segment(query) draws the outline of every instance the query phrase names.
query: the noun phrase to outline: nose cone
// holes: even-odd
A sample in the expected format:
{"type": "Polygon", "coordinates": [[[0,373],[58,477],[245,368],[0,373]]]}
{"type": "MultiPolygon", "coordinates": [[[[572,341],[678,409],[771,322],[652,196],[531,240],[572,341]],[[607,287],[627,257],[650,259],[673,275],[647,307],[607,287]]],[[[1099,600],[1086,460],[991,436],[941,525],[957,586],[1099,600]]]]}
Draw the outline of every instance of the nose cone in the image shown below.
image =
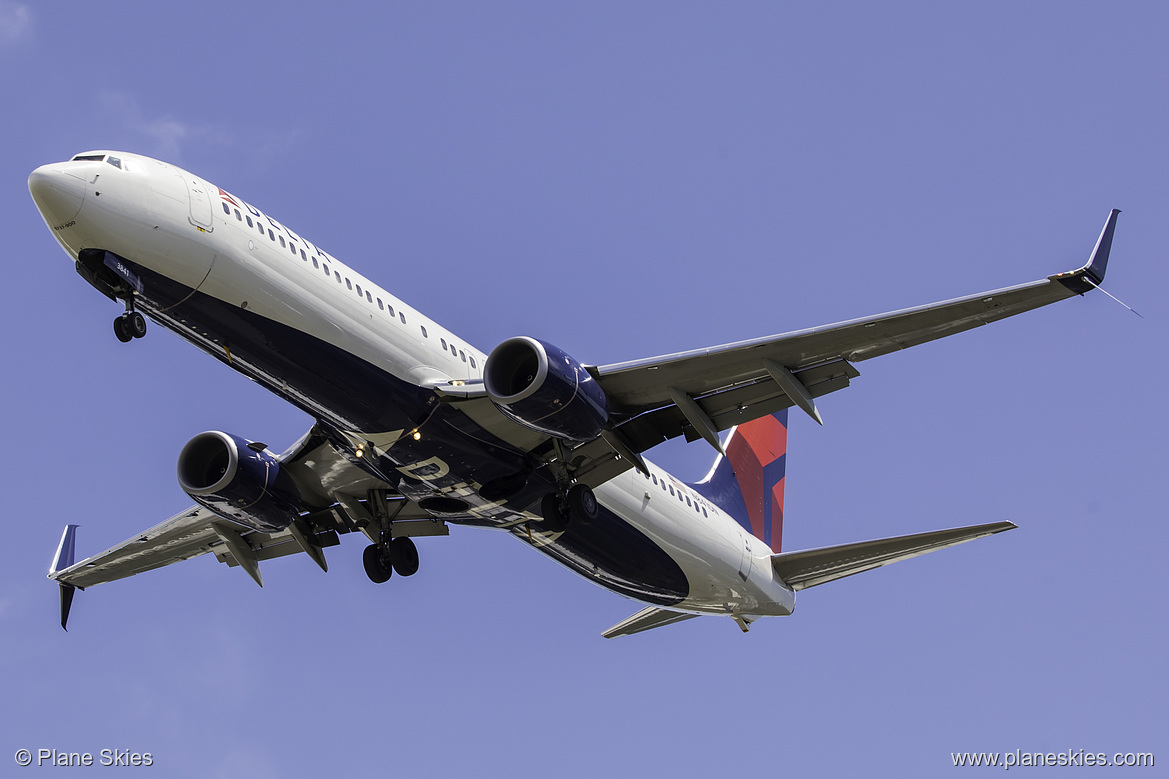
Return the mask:
{"type": "Polygon", "coordinates": [[[69,163],[56,163],[42,166],[33,171],[28,180],[30,192],[38,209],[49,226],[56,229],[64,226],[75,219],[81,208],[86,188],[85,180],[68,169],[69,163]]]}

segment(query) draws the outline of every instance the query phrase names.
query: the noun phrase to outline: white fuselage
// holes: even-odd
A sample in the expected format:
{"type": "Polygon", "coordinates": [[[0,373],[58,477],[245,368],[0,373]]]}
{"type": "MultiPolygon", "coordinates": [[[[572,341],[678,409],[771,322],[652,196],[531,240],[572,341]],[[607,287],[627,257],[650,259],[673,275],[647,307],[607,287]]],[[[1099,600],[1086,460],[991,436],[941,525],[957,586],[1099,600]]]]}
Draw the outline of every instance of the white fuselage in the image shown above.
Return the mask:
{"type": "MultiPolygon", "coordinates": [[[[117,157],[120,168],[101,160],[64,162],[39,168],[29,182],[47,224],[75,261],[83,249],[104,249],[196,293],[310,337],[423,391],[448,381],[481,379],[487,355],[242,200],[178,168],[142,156],[115,152],[94,152],[117,157]]],[[[645,536],[672,558],[685,574],[690,593],[671,609],[749,617],[792,613],[795,595],[773,572],[769,549],[711,502],[650,463],[650,477],[632,468],[595,488],[599,503],[645,536]]],[[[411,431],[404,425],[398,429],[360,429],[326,397],[307,391],[253,362],[232,355],[232,345],[217,342],[195,322],[173,318],[167,310],[144,309],[150,317],[262,383],[317,418],[328,420],[357,446],[372,445],[380,455],[411,431]]],[[[478,498],[474,473],[457,474],[460,465],[435,456],[396,464],[398,471],[426,480],[421,464],[431,465],[431,472],[460,475],[461,483],[445,482],[441,492],[468,500],[468,515],[498,527],[511,528],[537,517],[524,511],[501,512],[501,505],[478,498]]],[[[475,423],[517,450],[532,446],[539,437],[500,415],[479,411],[475,423]]],[[[530,534],[515,534],[551,554],[558,534],[544,532],[532,521],[530,534]]],[[[606,579],[572,565],[573,570],[607,587],[606,579]]],[[[411,451],[425,445],[424,437],[411,451]]]]}

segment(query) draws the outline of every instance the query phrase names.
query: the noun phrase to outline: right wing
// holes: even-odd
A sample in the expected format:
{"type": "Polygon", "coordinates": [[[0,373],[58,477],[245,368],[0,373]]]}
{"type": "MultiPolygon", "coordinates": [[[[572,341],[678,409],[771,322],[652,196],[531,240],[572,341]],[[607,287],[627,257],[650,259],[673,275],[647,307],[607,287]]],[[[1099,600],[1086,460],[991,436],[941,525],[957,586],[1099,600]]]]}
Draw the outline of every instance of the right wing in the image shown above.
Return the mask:
{"type": "Polygon", "coordinates": [[[165,521],[105,551],[74,563],[77,524],[67,525],[48,575],[61,586],[62,628],[66,623],[74,591],[116,580],[209,553],[228,566],[240,566],[262,587],[259,561],[304,551],[322,568],[328,570],[322,549],[339,544],[339,534],[369,529],[362,519],[368,512],[368,498],[374,494],[386,502],[385,513],[393,516],[395,534],[423,535],[442,534],[446,527],[408,500],[390,492],[389,486],[341,457],[321,429],[316,427],[278,458],[311,504],[318,507],[281,531],[265,533],[233,523],[200,506],[191,507],[165,521]]]}
{"type": "Polygon", "coordinates": [[[800,590],[969,541],[1016,528],[1010,521],[994,523],[881,539],[810,550],[782,553],[771,556],[772,565],[776,574],[794,590],[800,590]]]}

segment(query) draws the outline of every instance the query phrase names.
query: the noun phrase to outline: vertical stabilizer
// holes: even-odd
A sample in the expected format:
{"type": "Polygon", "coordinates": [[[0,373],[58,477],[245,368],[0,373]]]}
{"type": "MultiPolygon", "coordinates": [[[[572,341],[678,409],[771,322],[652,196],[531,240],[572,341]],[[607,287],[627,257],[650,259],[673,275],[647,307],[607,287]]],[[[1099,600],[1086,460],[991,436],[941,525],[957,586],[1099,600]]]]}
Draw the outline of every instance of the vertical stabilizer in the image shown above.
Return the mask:
{"type": "Polygon", "coordinates": [[[740,523],[750,533],[763,541],[776,553],[781,552],[787,441],[787,414],[787,409],[732,428],[725,445],[726,457],[718,456],[711,471],[703,481],[692,486],[740,523]]]}

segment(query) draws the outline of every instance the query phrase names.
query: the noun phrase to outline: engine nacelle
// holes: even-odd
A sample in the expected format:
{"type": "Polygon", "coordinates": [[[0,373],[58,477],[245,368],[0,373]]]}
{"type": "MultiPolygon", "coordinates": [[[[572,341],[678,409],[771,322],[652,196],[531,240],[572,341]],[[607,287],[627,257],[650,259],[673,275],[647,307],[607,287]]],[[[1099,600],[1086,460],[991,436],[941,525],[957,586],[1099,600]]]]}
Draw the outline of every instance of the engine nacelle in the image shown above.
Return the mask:
{"type": "Polygon", "coordinates": [[[588,441],[599,435],[609,418],[608,400],[600,386],[581,364],[556,347],[527,336],[508,339],[497,346],[490,354],[484,367],[484,383],[488,396],[503,413],[522,425],[554,437],[576,442],[588,441]]]}
{"type": "Polygon", "coordinates": [[[302,506],[298,490],[292,480],[272,454],[265,449],[258,451],[245,439],[218,431],[208,431],[195,436],[182,448],[177,465],[178,479],[182,488],[198,503],[222,517],[230,519],[263,532],[274,532],[284,529],[298,517],[302,506]]]}

